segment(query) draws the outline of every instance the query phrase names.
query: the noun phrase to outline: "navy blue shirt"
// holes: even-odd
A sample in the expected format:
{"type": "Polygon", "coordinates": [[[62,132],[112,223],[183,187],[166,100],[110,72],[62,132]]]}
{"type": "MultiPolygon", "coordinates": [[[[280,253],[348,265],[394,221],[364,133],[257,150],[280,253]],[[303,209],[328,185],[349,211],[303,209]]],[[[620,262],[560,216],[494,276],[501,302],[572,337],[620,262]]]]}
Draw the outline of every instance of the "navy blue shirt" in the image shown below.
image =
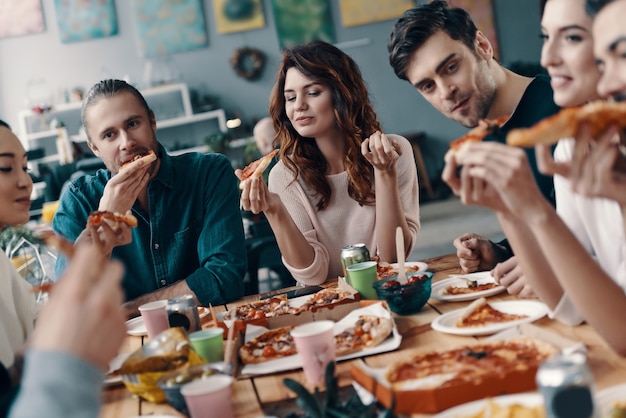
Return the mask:
{"type": "MultiPolygon", "coordinates": [[[[160,170],[148,185],[148,199],[149,213],[144,213],[137,201],[131,210],[138,220],[138,226],[132,229],[132,243],[114,248],[112,258],[120,260],[125,264],[126,272],[122,284],[127,301],[175,283],[184,279],[202,304],[221,304],[238,299],[243,296],[243,278],[247,268],[246,246],[239,206],[238,182],[228,159],[220,154],[190,153],[172,157],[160,146],[160,170]]],[[[52,224],[54,231],[74,242],[85,228],[89,214],[97,209],[106,184],[112,175],[107,169],[101,169],[92,176],[85,176],[74,180],[63,194],[52,224]]],[[[60,256],[54,269],[57,278],[65,268],[66,259],[60,256]]]]}

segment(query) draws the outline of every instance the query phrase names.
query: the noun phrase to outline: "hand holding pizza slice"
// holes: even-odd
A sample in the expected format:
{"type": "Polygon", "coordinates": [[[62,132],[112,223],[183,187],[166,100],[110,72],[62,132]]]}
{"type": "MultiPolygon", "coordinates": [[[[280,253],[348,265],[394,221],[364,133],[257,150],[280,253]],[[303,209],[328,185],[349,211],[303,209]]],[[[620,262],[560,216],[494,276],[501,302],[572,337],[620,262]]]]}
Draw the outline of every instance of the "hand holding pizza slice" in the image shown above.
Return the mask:
{"type": "Polygon", "coordinates": [[[280,150],[276,149],[257,160],[252,162],[242,170],[241,175],[239,188],[242,189],[245,181],[251,178],[260,178],[264,172],[270,164],[272,160],[280,150]]]}
{"type": "Polygon", "coordinates": [[[481,142],[484,138],[490,134],[496,133],[501,126],[510,118],[506,115],[493,120],[484,119],[480,121],[478,126],[470,130],[466,134],[450,143],[450,149],[454,152],[457,165],[462,165],[463,157],[467,150],[467,146],[473,142],[481,142]]]}

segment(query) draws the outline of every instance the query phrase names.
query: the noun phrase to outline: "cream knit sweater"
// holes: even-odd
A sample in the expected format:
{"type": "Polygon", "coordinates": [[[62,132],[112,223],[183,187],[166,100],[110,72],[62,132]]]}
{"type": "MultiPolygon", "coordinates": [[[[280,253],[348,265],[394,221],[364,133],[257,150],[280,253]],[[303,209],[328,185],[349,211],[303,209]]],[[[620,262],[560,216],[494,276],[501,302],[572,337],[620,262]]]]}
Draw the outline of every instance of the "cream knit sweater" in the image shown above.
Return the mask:
{"type": "MultiPolygon", "coordinates": [[[[280,160],[269,174],[269,190],[278,194],[295,223],[311,245],[315,251],[315,259],[311,265],[303,269],[297,269],[283,261],[295,279],[302,284],[309,285],[322,283],[328,279],[342,275],[342,269],[340,255],[343,246],[358,243],[365,243],[372,256],[378,253],[378,247],[375,232],[376,215],[375,206],[361,206],[348,195],[348,176],[347,172],[326,176],[331,188],[331,199],[327,208],[321,211],[317,210],[311,189],[306,186],[301,178],[291,184],[294,175],[280,160]]],[[[411,251],[414,245],[420,228],[419,213],[419,192],[417,172],[410,143],[403,137],[396,135],[388,135],[391,140],[396,140],[401,146],[402,154],[397,162],[398,181],[401,201],[412,237],[411,246],[406,251],[411,251]]]]}

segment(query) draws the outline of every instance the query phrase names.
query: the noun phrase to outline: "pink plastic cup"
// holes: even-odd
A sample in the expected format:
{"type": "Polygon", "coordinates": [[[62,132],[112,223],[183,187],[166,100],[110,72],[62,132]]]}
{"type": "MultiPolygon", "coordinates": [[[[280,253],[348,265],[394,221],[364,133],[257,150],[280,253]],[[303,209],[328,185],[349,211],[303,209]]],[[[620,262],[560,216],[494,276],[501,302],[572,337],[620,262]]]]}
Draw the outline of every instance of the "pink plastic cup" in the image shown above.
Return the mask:
{"type": "Polygon", "coordinates": [[[168,301],[166,300],[157,300],[159,301],[150,302],[142,305],[138,308],[144,321],[149,338],[152,339],[162,332],[169,328],[169,322],[166,308],[168,301]]]}
{"type": "Polygon", "coordinates": [[[333,332],[334,322],[329,320],[311,322],[296,326],[291,332],[292,336],[301,359],[305,376],[308,383],[312,385],[319,385],[323,383],[326,366],[331,362],[335,362],[335,349],[333,332]]]}
{"type": "Polygon", "coordinates": [[[202,379],[193,381],[181,387],[181,393],[185,399],[186,404],[191,418],[209,418],[213,417],[228,418],[233,418],[234,416],[232,401],[232,388],[233,378],[226,375],[215,375],[202,379]]]}

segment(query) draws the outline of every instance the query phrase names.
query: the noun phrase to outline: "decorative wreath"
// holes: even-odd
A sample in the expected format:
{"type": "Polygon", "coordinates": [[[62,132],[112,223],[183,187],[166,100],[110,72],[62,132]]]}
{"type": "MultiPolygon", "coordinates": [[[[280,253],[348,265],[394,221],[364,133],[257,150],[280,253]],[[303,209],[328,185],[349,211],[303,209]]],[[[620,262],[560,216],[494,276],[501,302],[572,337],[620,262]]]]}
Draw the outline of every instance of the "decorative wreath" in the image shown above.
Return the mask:
{"type": "Polygon", "coordinates": [[[248,80],[254,80],[260,77],[266,60],[265,54],[261,51],[257,49],[247,47],[243,47],[235,50],[230,60],[230,63],[237,75],[248,80]]]}

